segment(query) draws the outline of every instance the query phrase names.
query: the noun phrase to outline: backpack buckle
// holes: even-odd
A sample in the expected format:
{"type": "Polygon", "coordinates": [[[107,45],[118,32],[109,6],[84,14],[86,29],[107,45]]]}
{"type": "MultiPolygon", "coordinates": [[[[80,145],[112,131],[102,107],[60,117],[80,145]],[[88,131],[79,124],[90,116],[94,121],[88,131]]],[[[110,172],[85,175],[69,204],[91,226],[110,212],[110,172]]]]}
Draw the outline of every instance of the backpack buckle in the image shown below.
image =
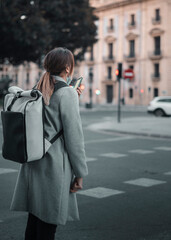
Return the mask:
{"type": "Polygon", "coordinates": [[[15,98],[19,98],[21,95],[22,91],[18,91],[15,95],[15,98]]]}

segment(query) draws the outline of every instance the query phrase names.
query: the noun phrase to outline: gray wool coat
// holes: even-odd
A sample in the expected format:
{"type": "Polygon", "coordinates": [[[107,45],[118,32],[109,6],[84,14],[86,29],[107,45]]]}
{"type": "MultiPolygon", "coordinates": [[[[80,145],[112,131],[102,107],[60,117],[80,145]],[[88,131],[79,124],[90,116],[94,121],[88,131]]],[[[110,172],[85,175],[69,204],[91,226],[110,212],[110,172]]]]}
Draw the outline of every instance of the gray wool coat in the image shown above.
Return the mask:
{"type": "MultiPolygon", "coordinates": [[[[85,177],[88,173],[84,144],[84,139],[81,120],[79,110],[79,100],[77,91],[71,87],[63,87],[52,94],[50,101],[50,104],[45,106],[45,136],[49,141],[58,132],[63,128],[64,134],[54,142],[43,158],[37,161],[22,164],[20,167],[18,176],[10,208],[10,210],[19,211],[25,211],[33,214],[46,223],[66,225],[66,221],[79,220],[79,214],[77,202],[76,193],[70,193],[70,185],[75,176],[78,177],[85,177]]],[[[55,76],[56,80],[65,82],[65,80],[59,76],[55,76]]]]}

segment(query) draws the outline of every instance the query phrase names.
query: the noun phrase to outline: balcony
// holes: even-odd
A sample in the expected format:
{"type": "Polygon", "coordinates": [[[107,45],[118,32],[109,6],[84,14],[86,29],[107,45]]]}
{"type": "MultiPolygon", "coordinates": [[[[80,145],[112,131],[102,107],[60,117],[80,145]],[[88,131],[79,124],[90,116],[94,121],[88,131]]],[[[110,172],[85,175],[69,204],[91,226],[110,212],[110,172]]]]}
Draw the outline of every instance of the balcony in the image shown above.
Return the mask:
{"type": "Polygon", "coordinates": [[[114,26],[111,26],[107,28],[108,33],[113,33],[114,31],[114,26]]]}
{"type": "Polygon", "coordinates": [[[149,58],[152,60],[160,60],[162,57],[162,53],[160,49],[157,49],[152,52],[149,52],[149,58]]]}
{"type": "Polygon", "coordinates": [[[131,30],[136,28],[136,22],[130,22],[132,23],[128,23],[128,29],[131,30]]]}
{"type": "Polygon", "coordinates": [[[159,18],[152,18],[152,24],[154,25],[161,24],[161,17],[157,17],[159,18]]]}
{"type": "Polygon", "coordinates": [[[152,81],[156,82],[160,81],[161,78],[160,73],[155,73],[151,75],[151,77],[152,81]]]}
{"type": "Polygon", "coordinates": [[[106,63],[114,63],[115,59],[114,56],[110,55],[106,57],[103,57],[103,61],[106,63]]]}
{"type": "Polygon", "coordinates": [[[135,62],[136,61],[136,57],[134,53],[130,53],[129,55],[125,55],[124,57],[126,62],[127,60],[128,64],[130,62],[135,62]]]}
{"type": "Polygon", "coordinates": [[[111,76],[112,77],[107,76],[104,78],[105,79],[101,81],[106,84],[113,85],[115,82],[114,78],[111,76]]]}
{"type": "Polygon", "coordinates": [[[94,63],[94,59],[95,58],[91,57],[87,59],[85,59],[85,63],[89,66],[93,65],[94,63]]]}

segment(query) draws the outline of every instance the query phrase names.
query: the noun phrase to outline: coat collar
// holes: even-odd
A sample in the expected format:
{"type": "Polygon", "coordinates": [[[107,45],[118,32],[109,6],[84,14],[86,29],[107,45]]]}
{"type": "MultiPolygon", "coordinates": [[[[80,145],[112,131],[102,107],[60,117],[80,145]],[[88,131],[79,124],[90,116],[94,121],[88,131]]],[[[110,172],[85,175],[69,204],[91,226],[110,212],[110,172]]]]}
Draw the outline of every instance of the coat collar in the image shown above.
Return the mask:
{"type": "Polygon", "coordinates": [[[54,80],[61,81],[62,81],[66,83],[66,81],[61,77],[57,75],[51,75],[56,79],[54,80]]]}

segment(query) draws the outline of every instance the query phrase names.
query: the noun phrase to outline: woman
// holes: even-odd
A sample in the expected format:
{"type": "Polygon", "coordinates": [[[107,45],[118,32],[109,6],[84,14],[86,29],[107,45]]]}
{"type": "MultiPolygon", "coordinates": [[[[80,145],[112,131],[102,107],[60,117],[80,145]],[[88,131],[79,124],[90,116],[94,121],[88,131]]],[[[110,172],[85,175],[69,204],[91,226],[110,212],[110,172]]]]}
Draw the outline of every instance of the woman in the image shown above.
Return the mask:
{"type": "Polygon", "coordinates": [[[55,48],[46,55],[44,61],[44,67],[46,71],[38,83],[37,88],[42,92],[45,103],[45,137],[49,140],[59,132],[63,127],[63,134],[60,138],[56,140],[42,159],[37,161],[26,163],[21,165],[11,205],[10,209],[17,211],[25,211],[29,213],[25,234],[25,240],[53,240],[55,237],[56,227],[60,224],[65,225],[66,221],[75,220],[79,220],[79,215],[76,196],[76,192],[82,188],[83,177],[88,174],[84,145],[84,139],[79,109],[79,101],[78,97],[81,93],[81,89],[76,90],[70,86],[63,87],[54,92],[54,88],[59,81],[65,82],[69,85],[74,69],[74,58],[72,52],[65,48],[55,48]]]}

